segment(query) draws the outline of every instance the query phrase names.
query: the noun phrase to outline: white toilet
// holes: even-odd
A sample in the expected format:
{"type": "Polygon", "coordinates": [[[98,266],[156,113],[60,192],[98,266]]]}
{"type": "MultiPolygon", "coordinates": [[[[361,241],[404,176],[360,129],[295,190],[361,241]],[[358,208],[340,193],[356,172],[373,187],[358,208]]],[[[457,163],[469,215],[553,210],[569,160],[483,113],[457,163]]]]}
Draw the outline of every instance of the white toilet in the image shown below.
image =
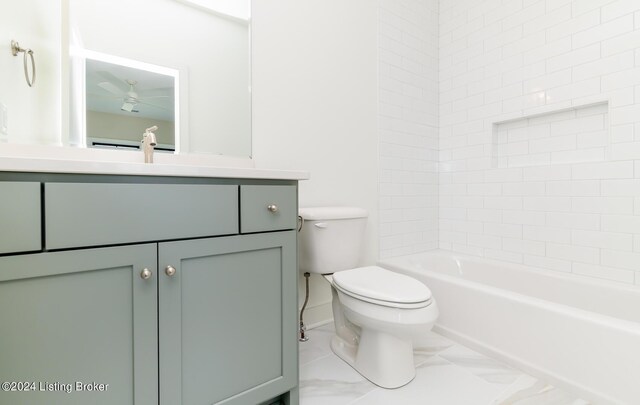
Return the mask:
{"type": "Polygon", "coordinates": [[[299,241],[300,271],[323,274],[332,287],[332,304],[336,333],[331,342],[332,351],[369,380],[382,388],[396,388],[409,383],[415,376],[415,367],[413,361],[413,343],[415,339],[425,335],[432,327],[438,315],[438,309],[429,289],[422,283],[410,277],[375,266],[354,268],[359,260],[368,213],[364,209],[351,207],[317,207],[299,209],[302,220],[299,241]]]}

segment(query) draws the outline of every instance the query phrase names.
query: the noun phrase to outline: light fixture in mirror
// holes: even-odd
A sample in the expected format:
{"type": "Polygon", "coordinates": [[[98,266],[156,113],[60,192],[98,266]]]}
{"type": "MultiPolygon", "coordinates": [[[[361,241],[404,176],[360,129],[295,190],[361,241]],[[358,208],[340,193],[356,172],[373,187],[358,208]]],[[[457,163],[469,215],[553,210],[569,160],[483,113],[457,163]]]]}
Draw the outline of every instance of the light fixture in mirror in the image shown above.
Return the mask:
{"type": "Polygon", "coordinates": [[[144,129],[153,126],[159,127],[156,134],[158,140],[157,151],[176,151],[179,144],[179,101],[176,96],[179,92],[179,74],[176,70],[91,52],[85,59],[84,76],[77,75],[74,82],[81,82],[84,77],[85,98],[85,106],[75,110],[84,112],[85,116],[78,118],[85,123],[83,137],[88,147],[134,149],[139,149],[144,129]]]}
{"type": "MultiPolygon", "coordinates": [[[[69,0],[70,50],[92,51],[146,64],[167,67],[179,72],[180,86],[176,90],[176,132],[181,135],[175,149],[188,153],[209,153],[240,157],[251,157],[250,28],[250,0],[233,1],[223,0],[83,0],[69,0]]],[[[78,94],[72,83],[70,97],[72,118],[80,100],[86,99],[89,106],[89,94],[78,94]]],[[[78,121],[70,121],[70,145],[78,144],[78,121]]],[[[70,63],[71,77],[76,77],[80,64],[72,57],[70,63]]],[[[144,94],[139,84],[135,84],[133,93],[144,94]]]]}

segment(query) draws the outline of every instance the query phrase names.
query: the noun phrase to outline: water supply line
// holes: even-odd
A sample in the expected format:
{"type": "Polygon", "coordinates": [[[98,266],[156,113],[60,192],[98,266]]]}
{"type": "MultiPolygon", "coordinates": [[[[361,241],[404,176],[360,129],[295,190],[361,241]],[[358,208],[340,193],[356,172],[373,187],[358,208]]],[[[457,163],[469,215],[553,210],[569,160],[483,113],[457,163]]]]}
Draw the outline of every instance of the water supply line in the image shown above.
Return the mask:
{"type": "MultiPolygon", "coordinates": [[[[299,321],[299,342],[305,342],[309,340],[305,333],[306,332],[306,328],[304,324],[303,317],[304,311],[308,302],[309,296],[309,279],[310,275],[309,271],[304,273],[305,281],[305,299],[302,307],[300,312],[299,321]]],[[[304,222],[303,217],[299,215],[298,218],[299,224],[297,232],[301,232],[304,222]]]]}
{"type": "Polygon", "coordinates": [[[309,340],[305,333],[306,332],[306,328],[304,324],[303,317],[304,311],[308,302],[309,296],[309,279],[310,275],[309,271],[304,273],[305,281],[305,299],[302,308],[300,312],[299,331],[299,341],[304,342],[309,340]]]}

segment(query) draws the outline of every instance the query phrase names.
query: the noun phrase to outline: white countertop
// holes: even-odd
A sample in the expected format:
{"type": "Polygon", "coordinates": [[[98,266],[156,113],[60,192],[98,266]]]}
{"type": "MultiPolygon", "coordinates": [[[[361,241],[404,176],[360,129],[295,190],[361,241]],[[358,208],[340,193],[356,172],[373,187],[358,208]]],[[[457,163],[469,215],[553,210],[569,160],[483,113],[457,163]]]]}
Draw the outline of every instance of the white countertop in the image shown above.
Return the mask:
{"type": "Polygon", "coordinates": [[[2,144],[0,148],[0,171],[88,174],[196,177],[260,179],[303,180],[310,178],[308,172],[296,170],[284,170],[254,167],[252,160],[209,155],[176,155],[156,153],[154,157],[156,163],[146,164],[142,162],[143,156],[141,152],[55,147],[15,145],[2,144]]]}

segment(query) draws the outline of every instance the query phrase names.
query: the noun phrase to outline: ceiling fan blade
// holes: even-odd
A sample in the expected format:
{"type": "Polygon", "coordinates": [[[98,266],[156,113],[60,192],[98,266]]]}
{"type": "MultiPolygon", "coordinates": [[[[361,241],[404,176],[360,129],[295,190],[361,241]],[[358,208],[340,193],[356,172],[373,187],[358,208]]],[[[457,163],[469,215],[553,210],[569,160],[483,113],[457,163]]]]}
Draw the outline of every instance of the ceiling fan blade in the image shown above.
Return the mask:
{"type": "Polygon", "coordinates": [[[123,91],[111,82],[107,81],[103,81],[105,82],[100,82],[96,85],[110,93],[117,95],[121,97],[126,93],[123,91]]]}
{"type": "Polygon", "coordinates": [[[101,94],[89,93],[87,93],[87,96],[102,98],[110,99],[113,100],[122,99],[122,96],[117,96],[101,94]]]}
{"type": "Polygon", "coordinates": [[[108,82],[112,83],[112,84],[123,92],[129,91],[129,85],[126,83],[125,78],[121,78],[116,76],[108,71],[98,71],[94,73],[101,78],[101,81],[108,82]]]}
{"type": "Polygon", "coordinates": [[[109,71],[105,70],[102,70],[94,72],[101,77],[106,81],[110,81],[111,82],[116,83],[123,88],[128,89],[129,86],[126,83],[126,78],[122,78],[114,75],[114,74],[109,71]]]}

